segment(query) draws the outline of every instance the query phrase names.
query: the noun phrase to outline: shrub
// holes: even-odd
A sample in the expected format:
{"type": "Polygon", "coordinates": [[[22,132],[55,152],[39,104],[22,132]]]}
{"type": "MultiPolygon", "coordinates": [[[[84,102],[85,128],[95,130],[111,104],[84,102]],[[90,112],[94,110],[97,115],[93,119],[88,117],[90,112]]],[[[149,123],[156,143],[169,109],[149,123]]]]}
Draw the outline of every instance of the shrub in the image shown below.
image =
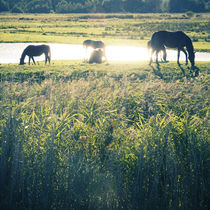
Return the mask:
{"type": "Polygon", "coordinates": [[[194,16],[194,12],[190,11],[186,12],[186,15],[190,18],[192,18],[194,16]]]}

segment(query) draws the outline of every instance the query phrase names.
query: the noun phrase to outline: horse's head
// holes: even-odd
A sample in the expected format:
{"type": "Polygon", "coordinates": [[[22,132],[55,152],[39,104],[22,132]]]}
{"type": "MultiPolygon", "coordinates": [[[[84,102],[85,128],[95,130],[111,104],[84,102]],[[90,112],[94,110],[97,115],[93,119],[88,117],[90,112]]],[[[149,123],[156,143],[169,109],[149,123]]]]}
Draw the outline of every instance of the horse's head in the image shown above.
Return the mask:
{"type": "Polygon", "coordinates": [[[195,52],[193,50],[190,54],[189,52],[189,59],[191,63],[192,67],[193,66],[195,65],[195,52]]]}
{"type": "Polygon", "coordinates": [[[23,59],[20,59],[20,61],[19,65],[24,65],[25,63],[23,59]]]}

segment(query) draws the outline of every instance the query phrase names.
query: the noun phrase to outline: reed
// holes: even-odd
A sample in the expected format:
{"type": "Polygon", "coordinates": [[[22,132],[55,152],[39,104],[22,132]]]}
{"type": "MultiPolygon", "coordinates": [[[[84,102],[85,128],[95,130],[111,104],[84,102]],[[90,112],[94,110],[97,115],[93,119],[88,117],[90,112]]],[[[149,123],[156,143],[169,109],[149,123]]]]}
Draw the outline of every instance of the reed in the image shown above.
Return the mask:
{"type": "MultiPolygon", "coordinates": [[[[16,66],[9,66],[2,73],[0,89],[0,209],[143,209],[207,209],[208,181],[208,75],[207,70],[209,64],[200,64],[200,76],[183,78],[180,70],[172,63],[162,69],[163,79],[156,75],[145,65],[136,69],[135,64],[128,67],[124,65],[80,65],[74,66],[61,64],[48,67],[48,73],[44,72],[45,78],[38,79],[38,72],[42,70],[42,65],[31,68],[32,77],[12,76],[18,70],[16,66]],[[10,77],[6,73],[10,69],[10,77]],[[35,74],[37,79],[33,79],[35,74]]],[[[31,70],[25,66],[22,75],[31,70]]]]}

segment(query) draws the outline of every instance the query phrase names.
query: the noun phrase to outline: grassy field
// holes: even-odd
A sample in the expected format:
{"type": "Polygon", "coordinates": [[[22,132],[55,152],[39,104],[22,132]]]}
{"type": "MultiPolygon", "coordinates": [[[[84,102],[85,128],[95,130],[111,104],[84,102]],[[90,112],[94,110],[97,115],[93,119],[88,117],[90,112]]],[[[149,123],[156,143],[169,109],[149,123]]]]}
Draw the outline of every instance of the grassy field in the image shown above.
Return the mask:
{"type": "Polygon", "coordinates": [[[44,14],[40,15],[24,14],[0,14],[0,42],[36,42],[67,43],[81,43],[88,38],[103,40],[106,44],[119,44],[141,46],[146,46],[147,41],[151,38],[152,33],[159,30],[163,30],[176,31],[181,30],[191,37],[197,51],[210,51],[210,36],[209,38],[210,30],[210,13],[202,14],[195,14],[191,19],[185,14],[162,14],[129,14],[125,15],[121,14],[60,14],[44,14]]]}
{"type": "Polygon", "coordinates": [[[138,63],[113,63],[100,65],[96,64],[89,65],[80,61],[58,61],[50,66],[46,66],[42,63],[38,66],[0,65],[0,153],[1,157],[0,172],[1,187],[0,191],[1,209],[125,209],[207,209],[208,179],[208,158],[209,154],[208,141],[208,111],[209,63],[201,62],[197,64],[201,74],[195,78],[188,67],[182,66],[186,73],[186,78],[176,63],[161,64],[159,68],[155,65],[148,66],[146,62],[138,63]]]}
{"type": "MultiPolygon", "coordinates": [[[[0,209],[26,210],[31,209],[70,210],[93,209],[164,210],[186,210],[190,209],[201,210],[208,209],[209,181],[209,72],[210,66],[209,62],[196,62],[196,70],[184,65],[179,66],[173,62],[148,65],[148,62],[112,62],[100,64],[89,64],[82,61],[53,61],[51,65],[28,65],[6,64],[0,65],[0,204],[0,209]],[[199,70],[199,74],[195,75],[195,71],[199,70]]],[[[135,16],[118,15],[118,19],[114,16],[105,19],[103,14],[91,19],[86,15],[56,15],[1,15],[2,30],[0,32],[1,41],[25,42],[29,41],[79,43],[86,37],[92,37],[104,39],[109,43],[123,44],[122,42],[144,45],[152,33],[151,28],[158,21],[161,28],[166,22],[173,27],[182,27],[181,23],[185,21],[195,28],[190,30],[198,39],[198,43],[206,42],[205,50],[209,50],[207,41],[208,28],[204,27],[199,23],[196,30],[196,25],[200,18],[204,25],[209,23],[206,18],[207,14],[189,19],[180,14],[165,16],[158,14],[150,20],[151,25],[144,20],[151,14],[135,16]],[[138,27],[149,27],[140,41],[140,35],[143,31],[135,31],[132,27],[138,27]],[[131,27],[132,38],[124,33],[131,27]],[[64,34],[69,30],[74,32],[78,29],[78,34],[64,34]],[[108,35],[102,36],[105,26],[112,29],[106,29],[108,35]],[[121,26],[119,34],[115,31],[114,26],[121,26]],[[92,29],[93,23],[98,25],[100,30],[92,29]],[[82,27],[87,35],[79,34],[82,27]],[[176,26],[176,20],[181,24],[176,26]],[[39,23],[43,24],[42,30],[39,23]],[[143,25],[133,26],[138,23],[143,25]]]]}

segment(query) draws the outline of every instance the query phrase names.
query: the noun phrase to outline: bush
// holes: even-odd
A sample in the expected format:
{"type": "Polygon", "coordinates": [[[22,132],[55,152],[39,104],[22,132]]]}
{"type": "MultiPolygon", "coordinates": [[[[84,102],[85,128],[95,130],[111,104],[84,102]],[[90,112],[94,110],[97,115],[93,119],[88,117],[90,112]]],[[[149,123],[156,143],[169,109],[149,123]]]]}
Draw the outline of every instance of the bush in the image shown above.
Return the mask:
{"type": "Polygon", "coordinates": [[[192,18],[194,16],[194,12],[190,11],[186,12],[186,15],[190,18],[192,18]]]}

